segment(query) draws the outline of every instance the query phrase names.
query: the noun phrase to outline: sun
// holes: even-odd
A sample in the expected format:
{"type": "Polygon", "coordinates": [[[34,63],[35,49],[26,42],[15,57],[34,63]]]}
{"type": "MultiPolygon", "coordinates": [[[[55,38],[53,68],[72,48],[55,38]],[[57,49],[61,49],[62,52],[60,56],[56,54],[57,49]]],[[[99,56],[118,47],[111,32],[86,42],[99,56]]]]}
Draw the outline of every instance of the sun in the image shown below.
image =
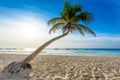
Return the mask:
{"type": "Polygon", "coordinates": [[[38,27],[30,26],[29,27],[28,26],[24,27],[24,29],[22,31],[23,36],[27,39],[36,39],[39,35],[39,30],[36,28],[38,27]]]}
{"type": "Polygon", "coordinates": [[[44,38],[46,33],[46,27],[45,29],[46,25],[45,22],[40,20],[39,21],[35,19],[25,19],[25,20],[18,22],[20,23],[16,25],[19,26],[19,31],[17,32],[19,32],[21,37],[25,39],[23,40],[31,41],[36,40],[34,41],[41,39],[39,38],[44,38]]]}

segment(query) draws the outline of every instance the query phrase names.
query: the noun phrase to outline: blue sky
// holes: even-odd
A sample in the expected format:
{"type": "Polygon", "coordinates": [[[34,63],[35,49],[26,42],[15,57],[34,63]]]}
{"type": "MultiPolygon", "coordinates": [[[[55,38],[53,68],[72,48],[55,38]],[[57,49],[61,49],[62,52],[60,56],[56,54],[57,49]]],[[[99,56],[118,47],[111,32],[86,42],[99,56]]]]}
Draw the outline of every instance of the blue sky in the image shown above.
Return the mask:
{"type": "MultiPolygon", "coordinates": [[[[0,37],[1,35],[0,43],[0,47],[37,47],[44,42],[60,34],[60,31],[56,32],[56,34],[49,35],[48,32],[50,27],[47,27],[47,21],[52,18],[55,17],[59,16],[62,9],[63,8],[64,0],[0,0],[0,37]],[[44,37],[43,35],[44,33],[44,37]]],[[[94,18],[94,21],[86,25],[89,26],[97,35],[97,37],[96,38],[90,37],[81,37],[77,32],[67,36],[67,37],[56,42],[49,46],[50,47],[94,47],[116,48],[120,48],[120,22],[119,24],[120,18],[120,1],[118,0],[99,0],[95,1],[91,0],[67,0],[71,3],[73,3],[80,2],[80,3],[84,9],[84,10],[88,11],[93,14],[94,18]],[[73,43],[70,46],[69,42],[73,43]]]]}

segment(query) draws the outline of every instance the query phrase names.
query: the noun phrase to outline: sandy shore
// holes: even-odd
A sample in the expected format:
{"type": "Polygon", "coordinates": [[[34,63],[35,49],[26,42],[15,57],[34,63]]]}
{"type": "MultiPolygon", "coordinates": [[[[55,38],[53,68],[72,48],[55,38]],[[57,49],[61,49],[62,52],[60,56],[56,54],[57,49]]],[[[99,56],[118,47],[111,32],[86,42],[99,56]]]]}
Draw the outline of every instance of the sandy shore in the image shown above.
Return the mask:
{"type": "MultiPolygon", "coordinates": [[[[45,56],[41,55],[43,56],[37,56],[31,63],[33,67],[33,70],[31,74],[30,75],[32,79],[33,80],[120,80],[120,57],[114,56],[115,57],[107,56],[74,56],[51,56],[45,56]]],[[[17,55],[13,54],[0,54],[0,70],[2,70],[2,68],[11,62],[14,61],[18,60],[18,61],[23,59],[28,55],[22,55],[22,54],[17,55]]]]}

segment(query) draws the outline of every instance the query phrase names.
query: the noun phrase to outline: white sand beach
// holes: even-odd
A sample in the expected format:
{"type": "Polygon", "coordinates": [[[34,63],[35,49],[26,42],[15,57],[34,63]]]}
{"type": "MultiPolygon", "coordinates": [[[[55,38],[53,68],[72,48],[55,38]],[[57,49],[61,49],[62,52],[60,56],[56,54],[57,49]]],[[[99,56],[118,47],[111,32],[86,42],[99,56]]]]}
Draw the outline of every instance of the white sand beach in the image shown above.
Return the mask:
{"type": "MultiPolygon", "coordinates": [[[[68,56],[50,55],[39,55],[41,56],[37,56],[31,63],[33,70],[30,75],[31,79],[32,80],[120,80],[120,57],[118,56],[85,56],[68,56]]],[[[28,55],[20,54],[0,54],[0,70],[1,70],[7,65],[11,62],[14,61],[18,61],[23,59],[28,55]]],[[[3,80],[10,80],[8,79],[2,79],[2,76],[0,79],[3,80]]],[[[27,78],[24,80],[28,80],[27,78]]],[[[14,79],[17,80],[19,79],[14,79]]]]}

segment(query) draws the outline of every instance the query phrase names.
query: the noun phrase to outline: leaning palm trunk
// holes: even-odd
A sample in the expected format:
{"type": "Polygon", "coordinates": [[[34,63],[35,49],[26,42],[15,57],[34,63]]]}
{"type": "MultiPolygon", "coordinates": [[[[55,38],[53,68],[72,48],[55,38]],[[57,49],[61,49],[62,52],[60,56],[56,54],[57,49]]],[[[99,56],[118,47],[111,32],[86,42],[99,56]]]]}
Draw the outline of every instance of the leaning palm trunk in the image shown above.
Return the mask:
{"type": "Polygon", "coordinates": [[[65,33],[59,36],[52,39],[45,43],[37,49],[31,54],[24,59],[24,63],[28,63],[32,60],[45,48],[50,44],[55,41],[67,35],[68,33],[69,32],[65,33]]]}
{"type": "Polygon", "coordinates": [[[31,60],[32,60],[45,48],[50,44],[55,41],[67,35],[69,32],[68,32],[66,33],[65,33],[59,36],[52,39],[45,43],[37,49],[31,54],[23,60],[18,62],[16,62],[16,61],[11,63],[7,66],[4,68],[2,72],[5,77],[7,77],[5,76],[9,74],[9,76],[14,77],[18,77],[23,78],[27,76],[29,77],[29,75],[32,69],[32,66],[29,64],[31,60]]]}

